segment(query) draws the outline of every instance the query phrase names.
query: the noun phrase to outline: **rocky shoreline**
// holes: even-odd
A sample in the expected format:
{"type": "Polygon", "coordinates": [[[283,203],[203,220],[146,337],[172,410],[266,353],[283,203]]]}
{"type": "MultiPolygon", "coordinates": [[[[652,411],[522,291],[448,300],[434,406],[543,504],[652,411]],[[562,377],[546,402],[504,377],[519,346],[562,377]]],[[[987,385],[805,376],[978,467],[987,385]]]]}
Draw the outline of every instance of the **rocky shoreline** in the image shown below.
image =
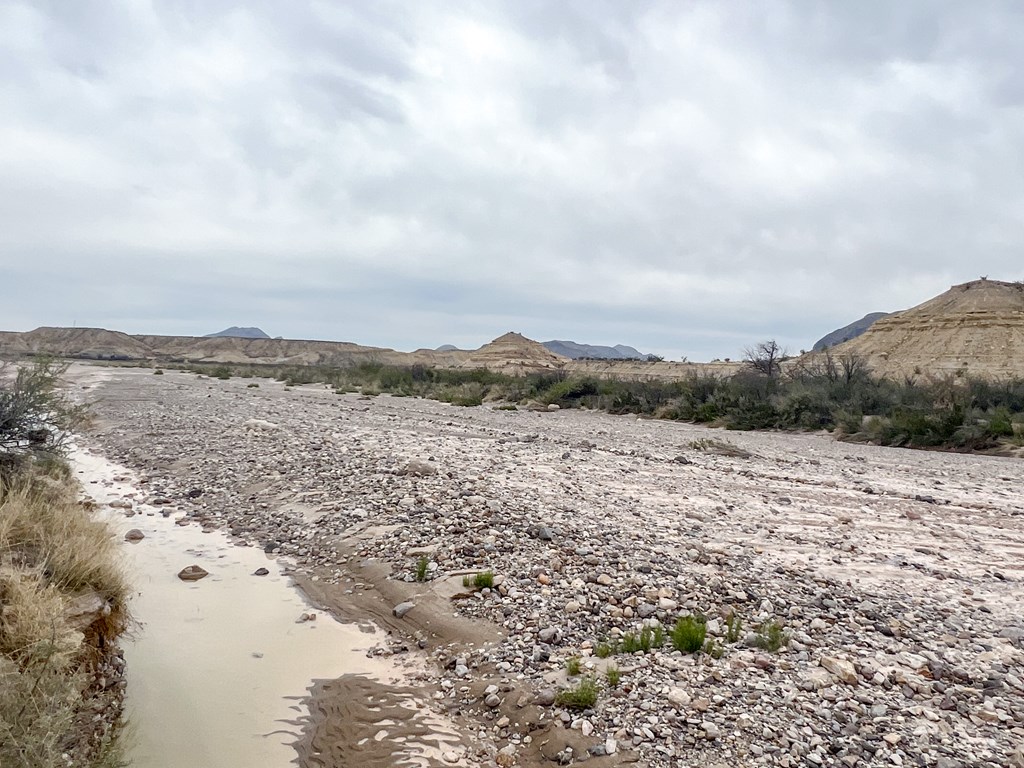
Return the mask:
{"type": "Polygon", "coordinates": [[[149,501],[188,523],[229,530],[238,540],[292,557],[314,598],[344,614],[360,591],[415,606],[400,618],[377,612],[395,639],[379,653],[422,652],[436,660],[430,679],[438,709],[464,718],[471,747],[448,760],[483,765],[593,764],[789,766],[1024,766],[1024,627],[1019,614],[1024,546],[1024,466],[1013,460],[836,444],[828,436],[732,433],[588,412],[541,413],[458,407],[407,398],[364,398],[258,380],[218,381],[181,373],[120,369],[82,394],[96,400],[96,446],[144,476],[149,501]],[[721,654],[683,654],[670,646],[598,659],[599,647],[690,614],[701,615],[721,654]],[[554,703],[555,691],[570,685],[565,665],[574,658],[603,685],[594,707],[576,712],[554,703]],[[777,653],[759,647],[755,628],[776,624],[786,638],[777,653]],[[463,574],[493,571],[491,587],[464,589],[463,574]],[[727,618],[741,617],[745,630],[730,644],[727,618]],[[613,663],[622,677],[614,688],[605,675],[613,663]]]}

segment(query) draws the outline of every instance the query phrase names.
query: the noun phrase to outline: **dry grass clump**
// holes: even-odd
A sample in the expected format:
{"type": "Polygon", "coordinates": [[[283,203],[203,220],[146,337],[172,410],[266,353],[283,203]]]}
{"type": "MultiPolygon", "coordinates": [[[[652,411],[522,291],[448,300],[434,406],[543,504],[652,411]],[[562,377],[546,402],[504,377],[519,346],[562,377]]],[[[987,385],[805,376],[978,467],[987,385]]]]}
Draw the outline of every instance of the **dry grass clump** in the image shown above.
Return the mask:
{"type": "Polygon", "coordinates": [[[70,478],[60,465],[35,462],[0,483],[0,766],[51,768],[67,765],[66,753],[75,740],[74,728],[90,666],[104,644],[116,640],[130,622],[127,607],[128,585],[119,565],[112,534],[105,525],[92,519],[88,510],[76,501],[70,478]],[[92,606],[84,615],[72,609],[85,603],[92,606]]]}

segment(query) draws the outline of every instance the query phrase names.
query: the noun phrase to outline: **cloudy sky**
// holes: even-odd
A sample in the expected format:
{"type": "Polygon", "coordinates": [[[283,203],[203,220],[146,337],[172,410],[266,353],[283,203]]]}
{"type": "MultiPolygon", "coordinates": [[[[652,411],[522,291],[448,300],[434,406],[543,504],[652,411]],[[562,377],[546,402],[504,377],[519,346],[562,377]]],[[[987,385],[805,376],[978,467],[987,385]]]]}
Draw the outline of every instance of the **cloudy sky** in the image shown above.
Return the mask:
{"type": "Polygon", "coordinates": [[[452,343],[473,348],[510,329],[534,338],[629,344],[673,358],[738,357],[744,346],[772,336],[794,351],[870,311],[904,309],[979,274],[1010,281],[1024,278],[1024,4],[1017,2],[733,2],[556,0],[359,2],[0,0],[0,329],[27,330],[42,325],[101,326],[134,333],[203,334],[231,325],[258,325],[272,335],[354,341],[403,349],[452,343]]]}

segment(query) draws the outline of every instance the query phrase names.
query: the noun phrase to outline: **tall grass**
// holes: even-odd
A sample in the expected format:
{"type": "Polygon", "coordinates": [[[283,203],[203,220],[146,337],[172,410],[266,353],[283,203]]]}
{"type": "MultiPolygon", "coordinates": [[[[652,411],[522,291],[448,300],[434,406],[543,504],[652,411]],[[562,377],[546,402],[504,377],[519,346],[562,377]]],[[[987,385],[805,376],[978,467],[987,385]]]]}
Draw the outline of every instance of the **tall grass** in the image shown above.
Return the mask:
{"type": "Polygon", "coordinates": [[[130,622],[127,606],[129,587],[120,568],[111,532],[76,501],[69,476],[31,464],[16,476],[0,480],[0,766],[47,768],[68,765],[65,754],[75,747],[83,692],[91,665],[99,658],[100,648],[114,642],[130,622]],[[72,624],[65,612],[75,597],[96,594],[104,606],[85,626],[72,624]]]}

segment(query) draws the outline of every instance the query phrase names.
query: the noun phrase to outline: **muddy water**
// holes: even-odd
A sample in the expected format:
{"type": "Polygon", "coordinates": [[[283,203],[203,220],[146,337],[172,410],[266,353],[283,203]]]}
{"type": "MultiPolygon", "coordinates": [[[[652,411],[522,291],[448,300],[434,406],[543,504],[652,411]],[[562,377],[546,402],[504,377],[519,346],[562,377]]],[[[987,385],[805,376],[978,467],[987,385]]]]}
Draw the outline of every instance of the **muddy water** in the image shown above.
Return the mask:
{"type": "Polygon", "coordinates": [[[395,682],[395,669],[366,658],[365,650],[380,639],[374,628],[336,623],[330,616],[310,608],[282,572],[280,564],[256,548],[235,546],[221,532],[204,533],[195,525],[179,526],[156,509],[140,504],[142,496],[131,484],[129,471],[80,449],[72,462],[86,493],[102,505],[120,499],[132,501],[138,514],[127,518],[121,509],[110,509],[110,518],[120,534],[137,527],[146,535],[138,544],[123,543],[126,561],[136,592],[131,609],[140,626],[124,648],[128,664],[129,754],[135,768],[167,768],[171,766],[268,767],[290,765],[297,754],[290,745],[299,736],[298,720],[306,713],[300,704],[314,678],[335,678],[347,673],[368,673],[380,681],[395,682]],[[176,572],[195,563],[211,573],[199,582],[187,583],[177,579],[176,572]],[[316,620],[296,623],[306,613],[316,613],[316,620]],[[261,566],[271,572],[262,578],[252,574],[261,566]]]}

